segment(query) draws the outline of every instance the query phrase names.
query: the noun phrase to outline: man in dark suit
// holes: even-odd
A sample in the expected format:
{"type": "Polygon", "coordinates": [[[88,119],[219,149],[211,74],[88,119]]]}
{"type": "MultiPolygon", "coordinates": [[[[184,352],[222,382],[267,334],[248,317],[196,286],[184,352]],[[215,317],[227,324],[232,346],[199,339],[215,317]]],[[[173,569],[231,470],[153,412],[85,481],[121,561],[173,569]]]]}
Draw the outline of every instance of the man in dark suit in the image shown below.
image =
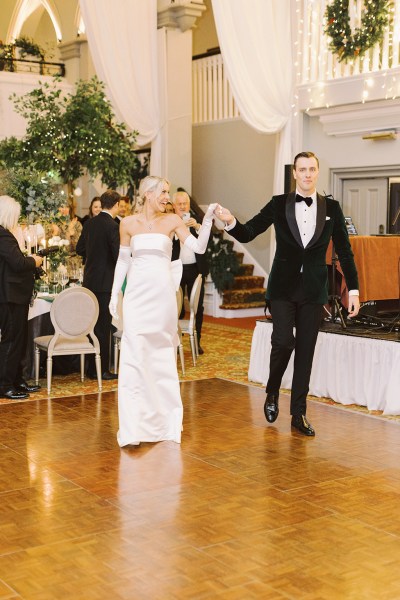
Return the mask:
{"type": "MultiPolygon", "coordinates": [[[[119,210],[119,192],[108,190],[101,195],[102,210],[96,218],[89,219],[85,224],[77,244],[77,253],[83,257],[84,265],[84,271],[83,286],[88,288],[95,294],[99,304],[99,316],[94,331],[100,343],[102,374],[104,380],[116,379],[117,375],[109,371],[111,325],[112,318],[108,306],[110,301],[115,267],[118,256],[120,243],[119,236],[119,227],[114,220],[119,210]]],[[[88,377],[96,379],[94,360],[92,354],[88,359],[88,377]]]]}
{"type": "Polygon", "coordinates": [[[131,201],[129,197],[130,196],[121,196],[120,198],[119,205],[119,209],[117,214],[115,218],[115,220],[118,225],[119,226],[123,218],[130,215],[132,206],[131,205],[131,201]]]}
{"type": "Polygon", "coordinates": [[[20,204],[9,196],[0,196],[0,397],[17,400],[28,398],[30,393],[39,390],[40,386],[30,385],[23,380],[22,373],[22,358],[26,348],[28,327],[28,313],[34,285],[34,274],[36,267],[41,266],[43,259],[37,255],[25,256],[21,251],[16,238],[12,232],[16,227],[20,213],[20,204]]]}
{"type": "Polygon", "coordinates": [[[338,202],[328,197],[324,197],[315,192],[319,171],[319,159],[311,152],[302,152],[295,157],[293,174],[296,181],[296,192],[276,196],[254,217],[245,224],[239,223],[228,210],[221,207],[216,216],[227,223],[226,228],[233,237],[241,242],[249,242],[274,224],[276,236],[276,251],[267,286],[267,301],[272,315],[273,327],[269,377],[266,388],[267,395],[264,410],[267,421],[272,424],[278,416],[279,410],[278,400],[281,381],[293,349],[295,353],[291,397],[292,427],[307,436],[314,436],[315,432],[306,417],[306,402],[315,346],[320,324],[322,307],[328,300],[328,288],[326,254],[330,238],[333,242],[349,289],[349,317],[356,316],[359,310],[358,277],[343,214],[338,202]],[[296,337],[292,332],[296,327],[296,337]]]}
{"type": "MultiPolygon", "coordinates": [[[[204,290],[205,280],[209,272],[209,268],[206,254],[199,254],[195,253],[189,249],[182,247],[178,239],[173,240],[172,260],[181,259],[183,266],[182,278],[180,285],[184,294],[186,293],[189,299],[195,281],[198,275],[202,274],[202,281],[196,318],[196,329],[197,333],[199,354],[203,354],[204,351],[200,344],[204,310],[204,290]]],[[[182,218],[192,234],[196,237],[202,225],[196,221],[195,216],[190,209],[190,198],[186,191],[178,191],[173,196],[173,204],[175,213],[182,218]]],[[[180,318],[184,318],[185,311],[183,306],[180,318]]]]}

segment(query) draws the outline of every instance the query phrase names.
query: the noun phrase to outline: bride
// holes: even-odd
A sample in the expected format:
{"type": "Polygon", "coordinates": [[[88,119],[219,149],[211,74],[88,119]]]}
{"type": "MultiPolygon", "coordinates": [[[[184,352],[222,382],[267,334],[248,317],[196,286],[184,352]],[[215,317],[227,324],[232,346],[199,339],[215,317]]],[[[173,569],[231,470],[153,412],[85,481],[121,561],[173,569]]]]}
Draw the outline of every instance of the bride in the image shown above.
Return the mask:
{"type": "Polygon", "coordinates": [[[176,291],[179,286],[182,268],[180,261],[171,262],[172,239],[175,234],[182,243],[196,253],[205,253],[217,204],[210,204],[206,213],[197,239],[190,233],[181,218],[175,214],[166,212],[166,206],[169,201],[169,182],[163,178],[149,176],[140,181],[139,196],[145,201],[142,213],[123,218],[120,225],[120,251],[115,271],[110,306],[112,317],[118,318],[117,310],[118,296],[126,277],[127,281],[123,302],[123,330],[121,345],[118,396],[119,430],[117,437],[120,446],[137,445],[141,442],[154,442],[170,440],[180,444],[181,438],[183,411],[176,363],[177,333],[177,312],[176,291]]]}

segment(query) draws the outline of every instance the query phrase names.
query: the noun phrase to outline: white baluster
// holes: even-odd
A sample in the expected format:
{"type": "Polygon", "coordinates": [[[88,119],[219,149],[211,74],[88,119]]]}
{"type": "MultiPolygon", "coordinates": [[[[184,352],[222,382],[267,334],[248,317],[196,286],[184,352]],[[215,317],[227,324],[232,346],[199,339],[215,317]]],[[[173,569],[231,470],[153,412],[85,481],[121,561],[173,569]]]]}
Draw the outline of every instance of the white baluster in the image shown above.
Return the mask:
{"type": "Polygon", "coordinates": [[[222,57],[220,53],[218,56],[217,74],[218,96],[218,119],[223,119],[223,96],[222,98],[223,90],[223,72],[222,57]]]}
{"type": "Polygon", "coordinates": [[[202,122],[206,122],[208,120],[208,116],[207,95],[207,60],[205,60],[203,64],[202,75],[202,105],[203,103],[202,110],[203,108],[202,115],[202,122]]]}
{"type": "Polygon", "coordinates": [[[229,100],[228,93],[228,81],[226,75],[225,69],[224,68],[223,77],[223,87],[224,91],[223,96],[224,107],[223,114],[223,118],[228,118],[228,98],[229,100]]]}
{"type": "Polygon", "coordinates": [[[309,25],[309,11],[308,4],[306,1],[304,12],[303,10],[303,15],[302,32],[303,30],[302,39],[302,83],[306,83],[309,79],[309,43],[308,39],[309,25]]]}
{"type": "Polygon", "coordinates": [[[199,122],[198,111],[198,61],[193,61],[192,66],[192,119],[194,124],[197,124],[199,122]]]}
{"type": "MultiPolygon", "coordinates": [[[[385,30],[385,31],[382,43],[381,58],[381,70],[385,70],[389,68],[389,29],[385,30]]],[[[379,64],[378,62],[377,69],[378,70],[379,68],[379,64]]]]}
{"type": "Polygon", "coordinates": [[[392,35],[392,58],[391,67],[395,68],[399,66],[399,56],[400,34],[400,3],[396,2],[394,5],[393,26],[392,35]]]}

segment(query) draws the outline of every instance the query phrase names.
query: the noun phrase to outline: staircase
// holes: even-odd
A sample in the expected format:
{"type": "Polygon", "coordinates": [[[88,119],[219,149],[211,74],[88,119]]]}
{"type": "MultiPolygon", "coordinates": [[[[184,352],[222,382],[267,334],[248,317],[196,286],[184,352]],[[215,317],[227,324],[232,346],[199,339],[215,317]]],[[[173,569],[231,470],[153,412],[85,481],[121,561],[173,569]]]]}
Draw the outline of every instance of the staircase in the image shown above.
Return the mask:
{"type": "Polygon", "coordinates": [[[264,308],[265,304],[265,297],[266,289],[264,286],[264,277],[253,275],[254,265],[243,263],[244,253],[240,252],[236,252],[240,265],[239,275],[235,277],[233,287],[223,292],[220,308],[226,310],[237,310],[253,308],[264,308]]]}
{"type": "Polygon", "coordinates": [[[233,287],[225,291],[222,296],[216,290],[210,276],[206,279],[204,303],[205,314],[216,317],[229,318],[251,317],[264,316],[265,299],[266,289],[264,286],[266,280],[267,274],[258,263],[254,264],[251,256],[244,246],[232,240],[240,265],[240,270],[238,274],[234,279],[233,287]]]}

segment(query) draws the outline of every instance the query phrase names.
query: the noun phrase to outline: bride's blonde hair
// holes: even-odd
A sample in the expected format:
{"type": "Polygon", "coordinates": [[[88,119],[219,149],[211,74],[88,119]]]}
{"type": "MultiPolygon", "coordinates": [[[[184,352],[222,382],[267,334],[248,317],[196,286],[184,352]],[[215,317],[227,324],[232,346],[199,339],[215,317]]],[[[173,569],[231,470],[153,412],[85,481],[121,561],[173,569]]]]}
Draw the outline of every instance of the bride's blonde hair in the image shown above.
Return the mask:
{"type": "Polygon", "coordinates": [[[146,194],[150,192],[155,192],[157,198],[161,193],[162,189],[165,185],[169,186],[169,182],[167,179],[156,176],[147,176],[141,180],[139,187],[138,193],[143,202],[146,198],[146,194]]]}

